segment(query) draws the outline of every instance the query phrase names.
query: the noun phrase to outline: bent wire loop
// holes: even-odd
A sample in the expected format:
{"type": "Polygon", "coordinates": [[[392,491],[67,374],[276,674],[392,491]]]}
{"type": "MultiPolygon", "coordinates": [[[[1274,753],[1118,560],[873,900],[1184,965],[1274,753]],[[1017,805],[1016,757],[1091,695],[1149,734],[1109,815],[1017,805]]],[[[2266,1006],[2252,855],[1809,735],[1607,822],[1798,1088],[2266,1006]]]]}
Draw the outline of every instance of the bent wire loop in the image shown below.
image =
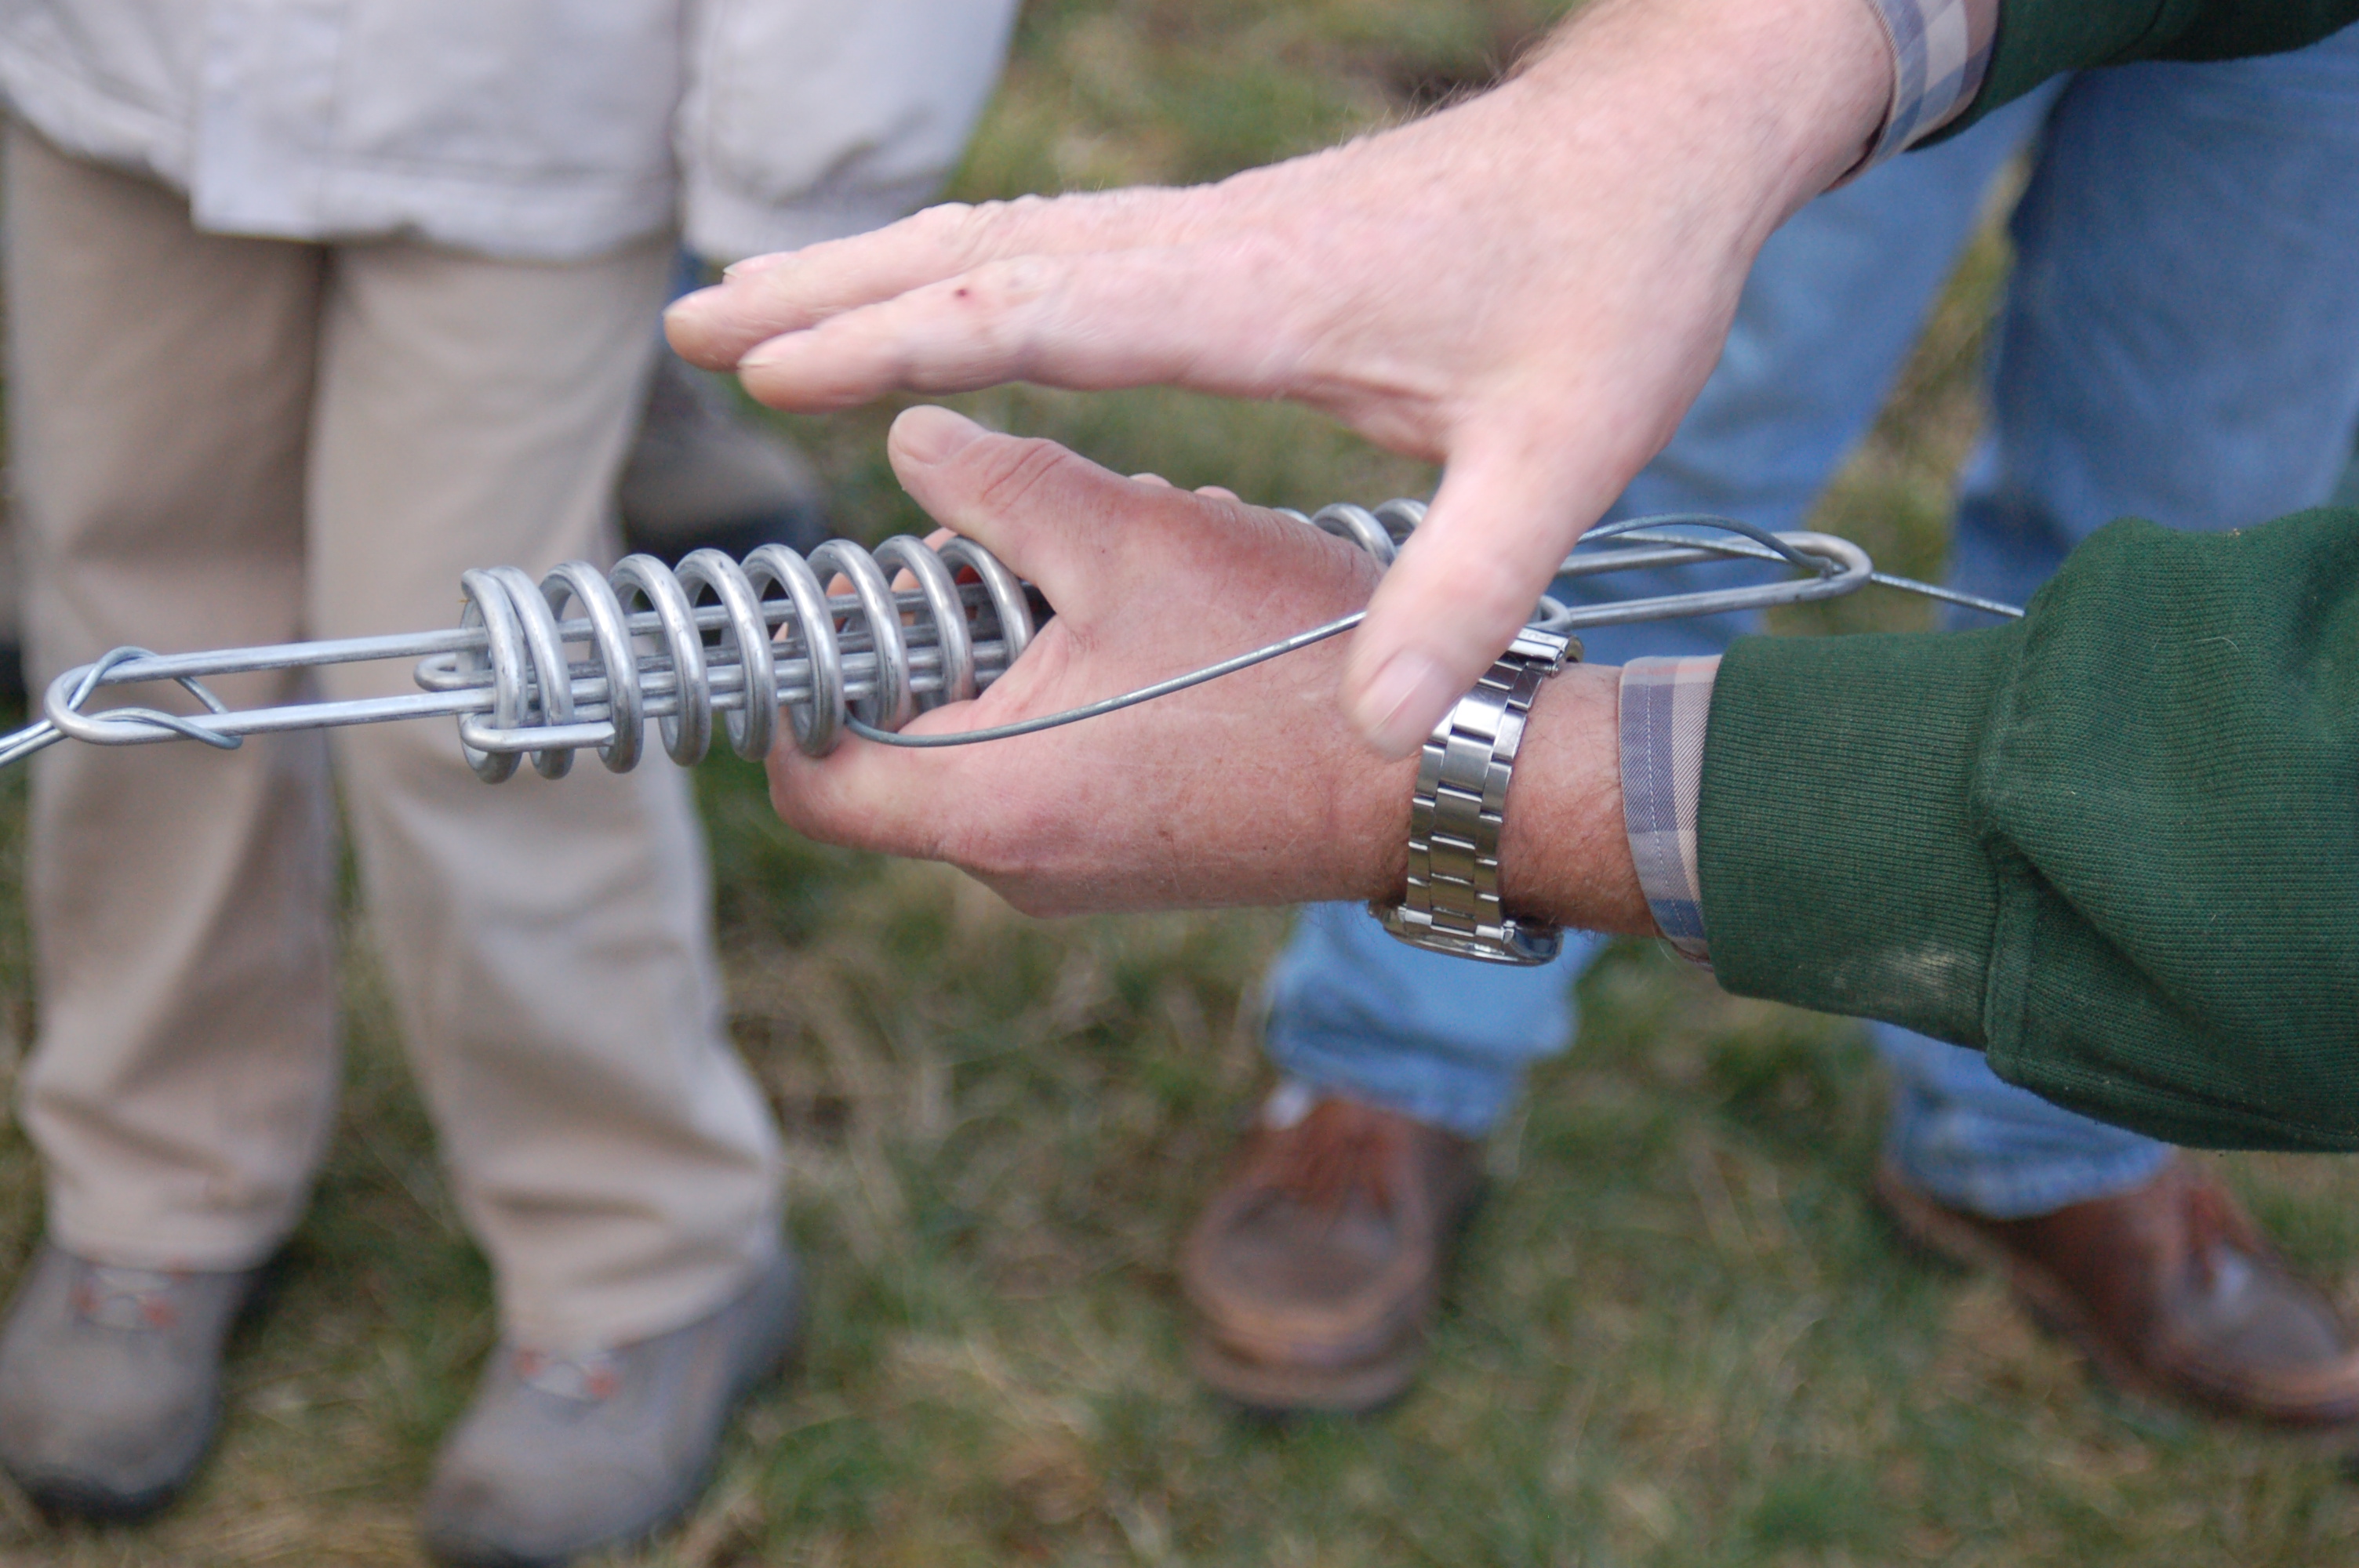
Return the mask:
{"type": "MultiPolygon", "coordinates": [[[[1363,619],[1358,612],[1166,681],[1060,713],[985,729],[915,736],[899,732],[918,713],[975,697],[1019,659],[1049,606],[982,546],[955,536],[938,547],[901,535],[870,549],[836,538],[804,555],[772,544],[738,561],[714,549],[692,551],[675,568],[633,554],[606,572],[580,560],[558,566],[538,583],[517,568],[497,567],[463,573],[462,623],[454,630],[174,654],[125,646],[59,676],[45,690],[42,718],[0,741],[0,768],[65,739],[120,746],[184,739],[232,750],[248,735],[429,718],[456,719],[462,754],[486,783],[507,779],[527,758],[542,776],[561,777],[585,748],[613,772],[628,772],[643,757],[648,720],[672,761],[692,765],[709,752],[717,726],[738,755],[756,760],[769,752],[783,711],[796,746],[814,757],[831,752],[847,733],[882,743],[925,747],[972,744],[1057,728],[1174,693],[1340,634],[1363,619]],[[416,691],[231,708],[203,683],[231,674],[302,671],[388,660],[414,660],[416,691]],[[149,682],[178,683],[201,708],[180,715],[151,707],[86,708],[106,687],[149,682]]],[[[1813,532],[1774,533],[1731,518],[1676,514],[1593,527],[1560,567],[1559,581],[1743,558],[1793,569],[1761,582],[1576,605],[1543,597],[1530,623],[1550,632],[1751,610],[1836,598],[1875,582],[2008,617],[2020,609],[1876,571],[1864,550],[1842,537],[1813,532]]],[[[1396,500],[1373,510],[1340,503],[1298,520],[1351,541],[1386,567],[1426,514],[1421,502],[1396,500]]]]}

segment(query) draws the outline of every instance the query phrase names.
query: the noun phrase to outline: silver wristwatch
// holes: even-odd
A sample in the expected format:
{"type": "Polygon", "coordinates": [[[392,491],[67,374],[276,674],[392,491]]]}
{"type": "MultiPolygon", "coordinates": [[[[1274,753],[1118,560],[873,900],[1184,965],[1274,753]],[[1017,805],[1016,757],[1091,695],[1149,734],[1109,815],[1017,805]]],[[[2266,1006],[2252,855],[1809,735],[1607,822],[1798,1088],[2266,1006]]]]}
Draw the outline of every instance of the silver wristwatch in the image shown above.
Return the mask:
{"type": "Polygon", "coordinates": [[[1561,949],[1562,935],[1558,927],[1520,923],[1502,912],[1498,889],[1498,853],[1508,787],[1527,715],[1542,682],[1582,654],[1577,642],[1527,627],[1436,728],[1424,744],[1412,799],[1407,893],[1399,903],[1369,906],[1387,932],[1412,946],[1490,962],[1532,967],[1552,961],[1561,949]]]}

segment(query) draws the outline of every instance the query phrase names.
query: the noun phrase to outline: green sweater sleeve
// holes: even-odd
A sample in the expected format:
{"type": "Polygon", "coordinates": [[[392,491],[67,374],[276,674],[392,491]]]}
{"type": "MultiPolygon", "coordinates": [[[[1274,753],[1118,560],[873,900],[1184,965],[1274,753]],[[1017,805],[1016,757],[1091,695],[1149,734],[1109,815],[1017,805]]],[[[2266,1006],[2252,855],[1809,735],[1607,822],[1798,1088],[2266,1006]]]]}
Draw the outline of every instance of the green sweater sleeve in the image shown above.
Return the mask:
{"type": "Polygon", "coordinates": [[[2002,0],[1992,55],[1981,90],[1969,111],[1942,133],[1950,135],[2063,71],[2146,59],[2204,60],[2275,53],[2306,46],[2359,20],[2359,0],[2002,0]]]}
{"type": "Polygon", "coordinates": [[[2231,535],[2189,535],[2123,521],[2089,539],[2015,626],[1962,634],[1740,639],[1721,665],[1707,731],[1699,822],[1699,872],[1714,968],[1731,990],[1892,1022],[1984,1051],[2000,1076],[2087,1114],[2185,1144],[2312,1150],[2359,1150],[2359,511],[2317,511],[2231,535]]]}

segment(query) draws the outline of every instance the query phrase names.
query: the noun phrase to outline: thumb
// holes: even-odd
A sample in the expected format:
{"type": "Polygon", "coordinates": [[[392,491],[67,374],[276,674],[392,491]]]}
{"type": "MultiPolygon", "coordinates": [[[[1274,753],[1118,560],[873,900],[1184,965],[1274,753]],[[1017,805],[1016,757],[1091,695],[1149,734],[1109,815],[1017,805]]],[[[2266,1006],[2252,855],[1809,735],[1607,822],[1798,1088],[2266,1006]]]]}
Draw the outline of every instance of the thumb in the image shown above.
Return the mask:
{"type": "Polygon", "coordinates": [[[1568,549],[1619,491],[1598,482],[1595,467],[1567,461],[1571,455],[1540,430],[1524,440],[1490,438],[1454,452],[1435,501],[1378,588],[1346,658],[1343,691],[1345,710],[1355,729],[1386,757],[1411,756],[1454,703],[1470,689],[1525,623],[1568,549]]]}
{"type": "Polygon", "coordinates": [[[906,491],[936,521],[991,549],[1010,569],[1038,585],[1060,613],[1088,623],[1093,608],[1124,602],[1131,579],[1146,568],[1139,561],[1140,524],[1170,514],[1184,492],[1121,477],[1050,441],[998,435],[946,408],[919,406],[897,417],[887,440],[888,456],[906,491]]]}

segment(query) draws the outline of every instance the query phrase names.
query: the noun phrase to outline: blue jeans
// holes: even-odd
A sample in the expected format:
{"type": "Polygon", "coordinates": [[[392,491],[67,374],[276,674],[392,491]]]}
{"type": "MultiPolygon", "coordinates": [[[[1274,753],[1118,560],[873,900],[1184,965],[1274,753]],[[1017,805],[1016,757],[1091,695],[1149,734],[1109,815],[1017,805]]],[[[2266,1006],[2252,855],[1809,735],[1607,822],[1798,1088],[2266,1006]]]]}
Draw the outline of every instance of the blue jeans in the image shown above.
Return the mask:
{"type": "MultiPolygon", "coordinates": [[[[1751,277],[1720,365],[1669,448],[1631,484],[1616,513],[1713,510],[1780,529],[1797,526],[1875,415],[2004,165],[2028,144],[2037,162],[2011,223],[2018,258],[1990,362],[1992,427],[1963,476],[1951,577],[1961,587],[2020,603],[2095,526],[2129,513],[2183,527],[2235,527],[2319,502],[2334,488],[2359,415],[2359,28],[2293,55],[2200,67],[2154,64],[2087,73],[2003,111],[1960,138],[1896,160],[1812,203],[1770,239],[1751,277]]],[[[1573,1031],[1570,982],[1599,946],[1581,938],[1550,970],[1509,974],[1397,945],[1355,905],[1308,909],[1272,975],[1268,1050],[1282,1072],[1475,1136],[1490,1130],[1514,1099],[1528,1063],[1563,1048],[1573,1031]]],[[[2170,1156],[2168,1147],[2067,1112],[1995,1078],[1979,1054],[1880,1024],[1874,1031],[1895,1081],[1888,1152],[1910,1179],[1942,1200],[2000,1218],[2039,1213],[2139,1184],[2170,1156]]],[[[1603,630],[1584,638],[1592,660],[1715,651],[1749,624],[1723,617],[1603,630]]],[[[1617,595],[1697,586],[1708,568],[1664,583],[1615,579],[1617,595]]]]}

